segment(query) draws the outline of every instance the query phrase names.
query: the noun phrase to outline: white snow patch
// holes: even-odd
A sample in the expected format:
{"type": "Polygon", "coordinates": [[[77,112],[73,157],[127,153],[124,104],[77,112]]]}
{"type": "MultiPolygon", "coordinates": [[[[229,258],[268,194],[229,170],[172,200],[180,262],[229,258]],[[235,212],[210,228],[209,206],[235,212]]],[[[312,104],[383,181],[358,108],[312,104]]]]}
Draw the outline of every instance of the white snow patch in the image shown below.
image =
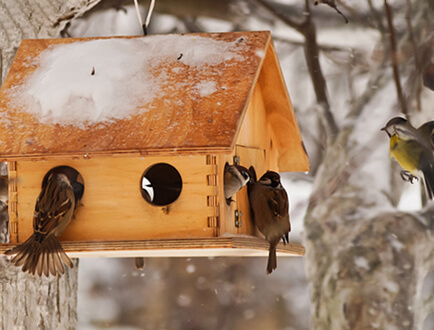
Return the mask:
{"type": "Polygon", "coordinates": [[[258,50],[255,52],[256,56],[261,57],[259,58],[264,58],[265,56],[265,51],[261,49],[259,50],[258,50]]]}
{"type": "Polygon", "coordinates": [[[195,85],[195,88],[200,97],[206,97],[216,92],[217,90],[217,83],[214,81],[203,81],[195,85]]]}
{"type": "Polygon", "coordinates": [[[366,258],[362,257],[355,257],[354,260],[355,265],[359,268],[364,268],[362,269],[368,270],[370,269],[368,260],[366,258]]]}
{"type": "MultiPolygon", "coordinates": [[[[146,111],[145,106],[161,95],[169,76],[166,70],[154,70],[159,73],[152,74],[152,69],[157,69],[163,64],[180,62],[187,66],[200,70],[209,66],[215,66],[231,60],[242,61],[243,57],[237,53],[247,46],[234,42],[226,42],[197,36],[168,35],[170,36],[149,36],[145,38],[123,39],[105,39],[54,45],[43,51],[33,64],[37,65],[35,72],[28,77],[21,86],[17,86],[10,94],[11,106],[16,106],[34,115],[41,123],[80,126],[122,119],[135,114],[139,111],[146,111]]],[[[197,88],[201,97],[209,96],[218,89],[215,81],[203,81],[197,88]]]]}

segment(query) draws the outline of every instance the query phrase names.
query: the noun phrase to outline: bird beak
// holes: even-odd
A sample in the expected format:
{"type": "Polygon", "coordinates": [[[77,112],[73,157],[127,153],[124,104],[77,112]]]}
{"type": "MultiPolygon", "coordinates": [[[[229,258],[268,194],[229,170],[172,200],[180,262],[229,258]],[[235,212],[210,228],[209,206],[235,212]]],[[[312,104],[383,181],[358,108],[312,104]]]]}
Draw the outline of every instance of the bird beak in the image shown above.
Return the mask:
{"type": "Polygon", "coordinates": [[[386,125],[385,127],[381,128],[380,131],[382,131],[386,132],[386,133],[390,139],[391,137],[391,135],[387,129],[386,125]]]}

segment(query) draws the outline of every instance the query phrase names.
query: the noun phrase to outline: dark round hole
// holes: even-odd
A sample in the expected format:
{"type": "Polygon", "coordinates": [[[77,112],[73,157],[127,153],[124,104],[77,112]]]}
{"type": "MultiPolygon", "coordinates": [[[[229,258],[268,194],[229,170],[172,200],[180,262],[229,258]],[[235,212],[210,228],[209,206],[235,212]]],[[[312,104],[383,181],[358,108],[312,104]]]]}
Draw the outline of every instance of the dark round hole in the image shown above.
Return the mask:
{"type": "Polygon", "coordinates": [[[151,166],[142,175],[140,183],[140,190],[143,197],[146,201],[153,205],[160,206],[164,206],[173,203],[180,195],[182,188],[182,179],[178,171],[171,165],[164,163],[159,163],[151,166]]]}
{"type": "Polygon", "coordinates": [[[79,172],[73,168],[68,166],[60,166],[53,168],[47,172],[43,179],[42,186],[43,187],[45,186],[49,177],[52,173],[61,173],[67,176],[67,177],[70,181],[74,191],[75,199],[76,203],[81,200],[82,197],[84,193],[84,182],[83,178],[79,172]]]}

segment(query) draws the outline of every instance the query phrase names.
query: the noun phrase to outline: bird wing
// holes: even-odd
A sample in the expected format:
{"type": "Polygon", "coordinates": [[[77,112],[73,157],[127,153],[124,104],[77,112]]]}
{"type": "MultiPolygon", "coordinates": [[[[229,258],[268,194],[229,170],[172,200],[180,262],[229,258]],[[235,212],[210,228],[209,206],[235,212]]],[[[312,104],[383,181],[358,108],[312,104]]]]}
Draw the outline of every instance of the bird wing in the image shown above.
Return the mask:
{"type": "Polygon", "coordinates": [[[420,163],[420,169],[423,173],[423,177],[429,199],[434,199],[434,121],[430,121],[425,123],[421,126],[418,129],[422,139],[429,144],[425,147],[424,151],[421,156],[420,163]]]}
{"type": "Polygon", "coordinates": [[[434,121],[430,121],[425,123],[418,128],[418,130],[421,134],[423,137],[428,138],[429,141],[432,149],[434,152],[434,121]]]}
{"type": "Polygon", "coordinates": [[[434,157],[432,154],[430,155],[424,153],[421,155],[420,166],[420,170],[422,171],[427,193],[430,200],[434,200],[434,157]]]}
{"type": "Polygon", "coordinates": [[[64,220],[68,221],[71,219],[65,219],[65,215],[69,210],[72,216],[72,210],[75,204],[74,197],[74,193],[72,187],[64,184],[59,184],[58,180],[52,179],[47,182],[36,202],[33,223],[34,230],[43,234],[49,235],[59,228],[60,223],[64,220]]]}
{"type": "Polygon", "coordinates": [[[268,200],[268,204],[276,220],[278,220],[278,218],[286,216],[288,213],[288,198],[285,190],[283,189],[273,189],[273,197],[268,200]]]}
{"type": "Polygon", "coordinates": [[[255,169],[253,166],[250,166],[248,170],[248,171],[250,174],[251,178],[251,182],[253,183],[257,182],[257,177],[255,169]]]}

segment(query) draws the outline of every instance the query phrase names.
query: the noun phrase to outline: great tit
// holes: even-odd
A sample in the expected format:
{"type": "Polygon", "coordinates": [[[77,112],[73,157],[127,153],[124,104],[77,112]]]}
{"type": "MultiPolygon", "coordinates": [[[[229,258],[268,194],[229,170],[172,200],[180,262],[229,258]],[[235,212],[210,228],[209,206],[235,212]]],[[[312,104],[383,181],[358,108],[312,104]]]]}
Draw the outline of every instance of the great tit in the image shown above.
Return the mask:
{"type": "Polygon", "coordinates": [[[395,159],[405,171],[401,172],[402,179],[412,182],[415,177],[420,178],[423,180],[427,195],[429,199],[434,199],[434,121],[427,122],[417,129],[412,126],[406,119],[399,117],[395,117],[388,121],[385,127],[382,128],[388,135],[390,139],[390,156],[395,159]]]}

